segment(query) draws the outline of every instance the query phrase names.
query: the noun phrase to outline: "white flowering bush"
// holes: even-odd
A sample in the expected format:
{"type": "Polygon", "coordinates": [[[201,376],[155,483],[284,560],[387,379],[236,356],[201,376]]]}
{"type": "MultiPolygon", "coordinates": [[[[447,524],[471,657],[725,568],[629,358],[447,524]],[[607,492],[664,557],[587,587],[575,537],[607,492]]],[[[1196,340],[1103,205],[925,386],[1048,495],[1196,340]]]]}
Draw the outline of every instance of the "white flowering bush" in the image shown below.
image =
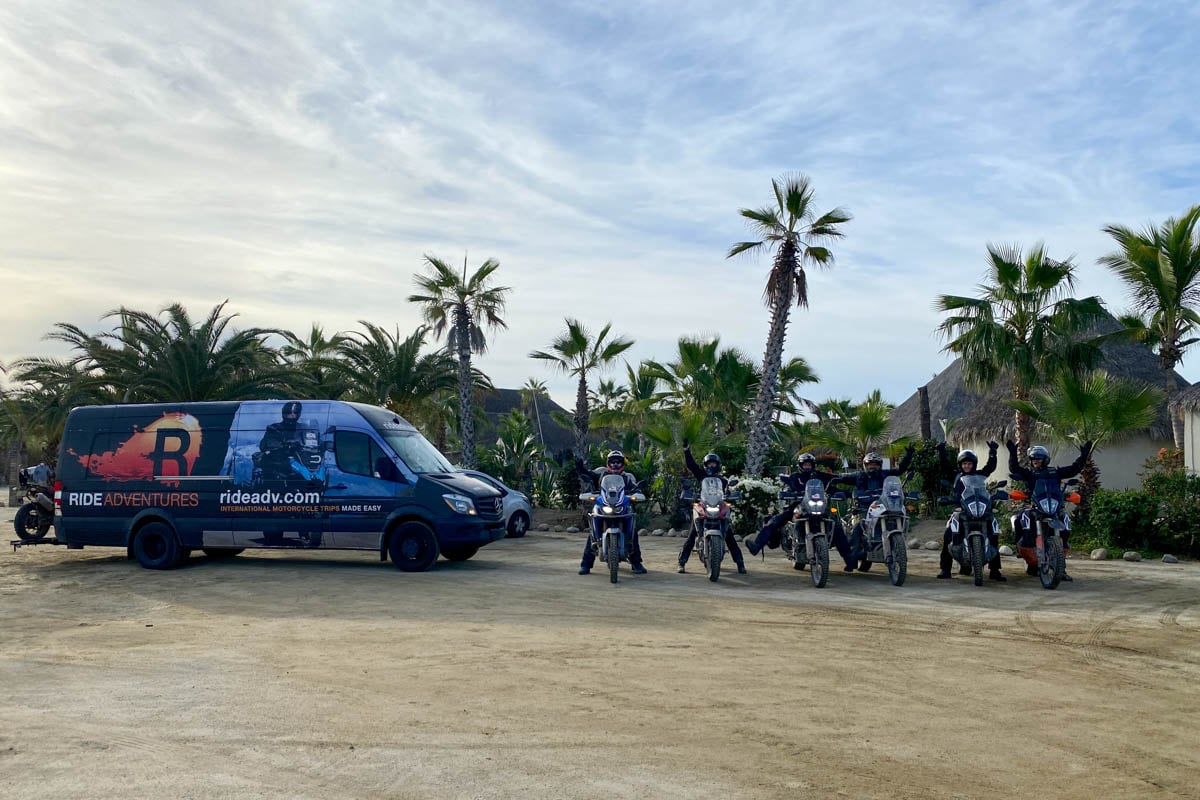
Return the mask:
{"type": "Polygon", "coordinates": [[[764,516],[778,513],[779,509],[778,495],[783,487],[778,480],[752,477],[732,476],[737,478],[740,483],[730,491],[742,494],[742,500],[733,502],[735,513],[733,524],[735,535],[744,536],[756,532],[764,516]]]}

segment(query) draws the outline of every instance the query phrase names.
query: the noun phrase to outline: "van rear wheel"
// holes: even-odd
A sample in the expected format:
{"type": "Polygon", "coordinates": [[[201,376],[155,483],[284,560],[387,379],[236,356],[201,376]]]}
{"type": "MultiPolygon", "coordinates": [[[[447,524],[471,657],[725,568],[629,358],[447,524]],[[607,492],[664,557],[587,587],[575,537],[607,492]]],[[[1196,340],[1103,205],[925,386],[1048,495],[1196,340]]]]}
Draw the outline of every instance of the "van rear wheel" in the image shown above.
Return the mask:
{"type": "Polygon", "coordinates": [[[177,566],[181,560],[182,551],[173,529],[164,523],[158,522],[151,522],[138,529],[134,536],[132,544],[133,555],[144,568],[159,570],[171,569],[177,566]]]}
{"type": "Polygon", "coordinates": [[[388,549],[389,555],[395,567],[403,571],[418,572],[427,570],[435,564],[439,555],[438,542],[432,530],[421,522],[405,522],[394,528],[389,539],[388,549]]]}

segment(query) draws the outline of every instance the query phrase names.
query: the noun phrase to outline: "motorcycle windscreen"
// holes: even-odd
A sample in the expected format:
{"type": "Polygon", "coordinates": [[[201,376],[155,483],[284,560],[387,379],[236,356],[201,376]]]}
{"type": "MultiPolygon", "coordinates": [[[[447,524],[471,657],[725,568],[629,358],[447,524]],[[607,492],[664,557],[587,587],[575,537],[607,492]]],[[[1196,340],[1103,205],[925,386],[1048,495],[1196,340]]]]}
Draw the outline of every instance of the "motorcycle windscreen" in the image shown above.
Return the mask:
{"type": "Polygon", "coordinates": [[[700,502],[706,506],[719,506],[724,500],[724,489],[722,479],[715,477],[707,477],[702,480],[700,488],[700,502]]]}
{"type": "Polygon", "coordinates": [[[898,477],[894,476],[890,476],[885,479],[881,492],[880,501],[884,507],[889,512],[902,513],[904,510],[904,495],[902,483],[898,477]]]}
{"type": "Polygon", "coordinates": [[[964,509],[970,516],[978,518],[984,516],[991,505],[991,496],[986,486],[986,479],[980,475],[967,475],[960,477],[961,488],[959,498],[960,507],[964,509]]]}
{"type": "Polygon", "coordinates": [[[605,505],[614,507],[622,505],[624,498],[624,494],[625,480],[623,476],[615,474],[606,474],[601,478],[599,488],[599,499],[605,505]]]}
{"type": "Polygon", "coordinates": [[[827,502],[824,484],[818,479],[811,479],[805,483],[805,506],[806,510],[819,511],[823,511],[827,502]]]}
{"type": "Polygon", "coordinates": [[[1063,500],[1060,483],[1057,478],[1052,479],[1038,479],[1035,483],[1033,494],[1033,502],[1040,511],[1048,515],[1056,515],[1061,508],[1063,500]]]}

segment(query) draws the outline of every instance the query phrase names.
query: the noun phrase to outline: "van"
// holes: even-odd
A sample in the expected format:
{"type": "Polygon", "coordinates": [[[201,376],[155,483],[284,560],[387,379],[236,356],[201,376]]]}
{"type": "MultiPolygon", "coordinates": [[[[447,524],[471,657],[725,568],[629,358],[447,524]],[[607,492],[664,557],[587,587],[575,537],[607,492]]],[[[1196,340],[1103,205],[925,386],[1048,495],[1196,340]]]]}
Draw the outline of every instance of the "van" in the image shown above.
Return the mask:
{"type": "Polygon", "coordinates": [[[90,546],[123,547],[147,569],[172,569],[197,549],[214,558],[233,557],[248,548],[361,550],[375,552],[403,571],[423,571],[434,565],[439,555],[458,561],[469,559],[483,546],[505,536],[498,491],[457,471],[411,424],[387,409],[357,403],[318,400],[288,401],[275,400],[79,407],[70,411],[61,446],[54,494],[56,539],[74,549],[90,546]]]}

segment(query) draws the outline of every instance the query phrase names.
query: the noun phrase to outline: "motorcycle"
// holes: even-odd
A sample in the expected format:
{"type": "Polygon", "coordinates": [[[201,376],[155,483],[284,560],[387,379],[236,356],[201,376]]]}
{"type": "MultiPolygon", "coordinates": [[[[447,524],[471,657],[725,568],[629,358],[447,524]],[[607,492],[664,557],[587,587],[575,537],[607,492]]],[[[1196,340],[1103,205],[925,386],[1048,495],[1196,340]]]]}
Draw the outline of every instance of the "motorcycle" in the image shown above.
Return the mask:
{"type": "Polygon", "coordinates": [[[54,514],[53,490],[51,488],[54,474],[44,463],[20,469],[18,474],[19,486],[24,492],[25,501],[18,510],[14,518],[14,526],[17,536],[23,541],[33,541],[43,539],[52,527],[54,514]]]}
{"type": "MultiPolygon", "coordinates": [[[[316,428],[304,427],[297,430],[298,437],[286,443],[286,475],[280,476],[286,483],[295,483],[300,489],[319,485],[323,486],[326,482],[325,447],[322,446],[319,432],[316,428]]],[[[267,476],[262,452],[253,455],[255,484],[261,483],[267,476]]]]}
{"type": "Polygon", "coordinates": [[[815,478],[806,482],[802,499],[792,492],[781,492],[780,499],[788,501],[800,499],[794,510],[792,519],[784,527],[781,544],[786,555],[793,563],[794,569],[801,570],[808,566],[813,585],[817,588],[825,588],[829,572],[829,546],[833,537],[835,508],[829,507],[829,497],[821,480],[815,478]]]}
{"type": "Polygon", "coordinates": [[[880,491],[856,491],[854,495],[856,502],[856,522],[861,525],[861,540],[850,545],[862,552],[861,558],[870,561],[882,561],[887,565],[890,582],[897,587],[905,583],[907,568],[907,551],[905,538],[909,525],[906,501],[920,499],[917,493],[905,493],[900,479],[894,475],[885,479],[880,491]]]}
{"type": "MultiPolygon", "coordinates": [[[[697,534],[697,551],[711,582],[719,581],[721,565],[725,554],[725,541],[731,525],[731,508],[728,502],[742,499],[739,493],[727,493],[720,477],[706,477],[701,481],[698,500],[694,503],[692,525],[697,534]]],[[[730,490],[738,484],[737,478],[727,482],[730,490]]]]}
{"type": "MultiPolygon", "coordinates": [[[[958,506],[948,522],[952,538],[948,549],[952,557],[963,567],[970,566],[976,586],[982,586],[984,565],[997,556],[996,546],[991,543],[999,536],[999,526],[993,512],[993,502],[1010,499],[1007,492],[999,491],[994,494],[987,489],[985,476],[973,474],[960,477],[962,489],[957,498],[941,498],[940,504],[958,506]]],[[[997,484],[998,490],[1008,484],[1005,480],[997,484]]]]}
{"type": "MultiPolygon", "coordinates": [[[[1065,555],[1059,531],[1071,531],[1070,517],[1064,506],[1065,502],[1079,503],[1080,497],[1074,491],[1064,497],[1062,482],[1055,478],[1044,478],[1036,480],[1031,496],[1021,491],[1010,492],[1010,499],[1017,501],[1029,501],[1025,507],[1033,513],[1036,538],[1034,553],[1030,554],[1027,547],[1020,547],[1021,554],[1028,564],[1037,568],[1040,581],[1045,589],[1052,590],[1058,587],[1065,572],[1065,555]]],[[[1078,485],[1078,479],[1071,479],[1064,484],[1069,487],[1078,485]]],[[[1013,525],[1016,530],[1017,514],[1013,515],[1013,525]]]]}
{"type": "Polygon", "coordinates": [[[578,496],[581,501],[594,503],[590,514],[591,520],[590,544],[593,553],[601,562],[608,563],[611,583],[618,583],[618,568],[620,561],[629,561],[628,554],[634,521],[632,502],[643,502],[646,498],[640,489],[631,494],[625,493],[625,478],[616,474],[606,474],[600,480],[597,492],[583,492],[578,496]]]}

